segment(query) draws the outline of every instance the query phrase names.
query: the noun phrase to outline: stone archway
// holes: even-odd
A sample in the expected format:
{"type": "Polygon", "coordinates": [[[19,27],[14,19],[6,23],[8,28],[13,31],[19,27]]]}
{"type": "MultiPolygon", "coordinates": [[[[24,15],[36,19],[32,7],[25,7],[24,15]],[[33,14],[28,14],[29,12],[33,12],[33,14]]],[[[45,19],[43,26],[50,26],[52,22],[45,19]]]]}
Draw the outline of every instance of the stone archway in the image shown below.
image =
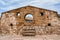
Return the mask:
{"type": "Polygon", "coordinates": [[[24,17],[25,21],[29,21],[29,22],[33,21],[33,15],[29,13],[27,13],[24,17]]]}

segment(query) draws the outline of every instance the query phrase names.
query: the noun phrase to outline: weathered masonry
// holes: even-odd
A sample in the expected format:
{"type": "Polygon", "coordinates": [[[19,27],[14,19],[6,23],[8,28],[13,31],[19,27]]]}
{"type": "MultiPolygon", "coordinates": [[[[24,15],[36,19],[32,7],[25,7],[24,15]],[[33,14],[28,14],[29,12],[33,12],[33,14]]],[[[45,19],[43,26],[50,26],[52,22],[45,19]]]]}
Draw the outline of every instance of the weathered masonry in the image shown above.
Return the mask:
{"type": "Polygon", "coordinates": [[[26,6],[24,7],[23,7],[12,10],[5,12],[3,12],[0,20],[0,34],[10,34],[23,35],[31,36],[40,35],[45,35],[50,34],[48,35],[52,34],[56,34],[59,35],[60,33],[60,22],[58,17],[57,12],[45,9],[32,6],[26,6]]]}

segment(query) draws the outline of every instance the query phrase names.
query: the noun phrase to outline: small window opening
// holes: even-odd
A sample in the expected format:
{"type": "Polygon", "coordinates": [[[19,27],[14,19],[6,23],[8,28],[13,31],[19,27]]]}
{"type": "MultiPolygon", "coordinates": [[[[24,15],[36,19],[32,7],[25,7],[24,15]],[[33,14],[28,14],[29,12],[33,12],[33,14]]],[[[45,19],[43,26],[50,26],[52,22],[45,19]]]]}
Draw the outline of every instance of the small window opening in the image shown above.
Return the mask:
{"type": "Polygon", "coordinates": [[[13,29],[12,25],[13,26],[12,22],[10,25],[12,30],[13,29]]]}
{"type": "Polygon", "coordinates": [[[20,12],[17,12],[17,16],[20,16],[20,12]]]}
{"type": "Polygon", "coordinates": [[[13,24],[10,24],[10,26],[13,26],[13,24]]]}
{"type": "Polygon", "coordinates": [[[47,17],[48,19],[48,16],[47,17]]]}
{"type": "Polygon", "coordinates": [[[42,17],[44,15],[42,11],[41,14],[42,17]]]}
{"type": "Polygon", "coordinates": [[[30,22],[32,22],[33,18],[33,15],[29,14],[25,15],[24,19],[25,17],[25,21],[30,22]]]}
{"type": "Polygon", "coordinates": [[[48,26],[51,26],[50,22],[49,24],[48,22],[48,26]]]}

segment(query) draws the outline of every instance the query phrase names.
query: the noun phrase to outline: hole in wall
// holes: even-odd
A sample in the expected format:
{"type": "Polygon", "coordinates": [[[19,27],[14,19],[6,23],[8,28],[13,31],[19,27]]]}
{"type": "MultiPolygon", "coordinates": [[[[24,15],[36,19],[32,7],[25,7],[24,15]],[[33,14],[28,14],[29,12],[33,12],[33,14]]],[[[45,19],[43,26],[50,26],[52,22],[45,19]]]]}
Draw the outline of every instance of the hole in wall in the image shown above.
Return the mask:
{"type": "Polygon", "coordinates": [[[15,15],[20,16],[20,12],[16,12],[18,13],[15,15]]]}
{"type": "Polygon", "coordinates": [[[47,17],[48,19],[48,16],[47,17]]]}
{"type": "Polygon", "coordinates": [[[13,29],[13,24],[11,22],[10,27],[11,25],[11,29],[13,29]]]}
{"type": "Polygon", "coordinates": [[[12,22],[10,25],[11,26],[13,26],[12,22]]]}
{"type": "Polygon", "coordinates": [[[26,14],[24,18],[25,18],[25,21],[32,22],[33,20],[33,15],[29,13],[27,14],[26,14]]]}
{"type": "Polygon", "coordinates": [[[44,12],[39,13],[41,14],[41,16],[45,15],[42,13],[44,12]]]}
{"type": "Polygon", "coordinates": [[[51,23],[48,23],[48,26],[51,26],[51,23]]]}

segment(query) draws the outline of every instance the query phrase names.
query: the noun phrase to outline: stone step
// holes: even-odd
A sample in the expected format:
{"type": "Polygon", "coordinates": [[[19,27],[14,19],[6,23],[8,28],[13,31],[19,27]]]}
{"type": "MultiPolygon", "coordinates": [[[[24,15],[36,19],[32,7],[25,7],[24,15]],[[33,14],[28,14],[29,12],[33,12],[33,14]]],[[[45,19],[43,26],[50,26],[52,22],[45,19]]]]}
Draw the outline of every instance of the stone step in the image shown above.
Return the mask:
{"type": "Polygon", "coordinates": [[[37,34],[35,33],[22,33],[23,36],[35,36],[37,34]]]}
{"type": "Polygon", "coordinates": [[[35,29],[23,29],[22,31],[22,35],[25,36],[35,36],[36,34],[36,33],[35,29]]]}

